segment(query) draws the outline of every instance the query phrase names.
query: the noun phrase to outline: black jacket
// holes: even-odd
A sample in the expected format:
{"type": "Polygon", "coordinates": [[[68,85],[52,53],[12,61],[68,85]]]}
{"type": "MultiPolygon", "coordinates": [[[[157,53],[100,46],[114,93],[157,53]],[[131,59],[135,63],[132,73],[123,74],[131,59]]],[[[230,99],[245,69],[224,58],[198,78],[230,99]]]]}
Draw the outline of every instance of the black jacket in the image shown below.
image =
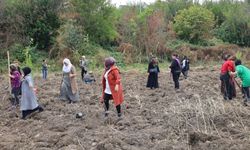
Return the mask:
{"type": "Polygon", "coordinates": [[[181,67],[179,62],[175,59],[173,59],[169,68],[171,69],[171,73],[180,73],[181,71],[181,67]]]}

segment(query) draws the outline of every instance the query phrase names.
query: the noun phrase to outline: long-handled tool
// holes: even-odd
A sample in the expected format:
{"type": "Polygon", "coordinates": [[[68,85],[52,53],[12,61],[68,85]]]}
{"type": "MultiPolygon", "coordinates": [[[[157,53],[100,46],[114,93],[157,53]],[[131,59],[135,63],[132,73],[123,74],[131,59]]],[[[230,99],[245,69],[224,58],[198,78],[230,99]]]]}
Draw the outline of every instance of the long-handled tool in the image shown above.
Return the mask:
{"type": "MultiPolygon", "coordinates": [[[[10,60],[9,51],[7,51],[8,65],[8,76],[10,73],[10,60]]],[[[11,81],[10,76],[8,82],[9,80],[9,87],[8,90],[9,88],[9,93],[11,96],[11,81]]]]}
{"type": "Polygon", "coordinates": [[[232,79],[241,90],[242,88],[238,82],[236,81],[238,80],[234,80],[236,79],[232,77],[232,79]]]}

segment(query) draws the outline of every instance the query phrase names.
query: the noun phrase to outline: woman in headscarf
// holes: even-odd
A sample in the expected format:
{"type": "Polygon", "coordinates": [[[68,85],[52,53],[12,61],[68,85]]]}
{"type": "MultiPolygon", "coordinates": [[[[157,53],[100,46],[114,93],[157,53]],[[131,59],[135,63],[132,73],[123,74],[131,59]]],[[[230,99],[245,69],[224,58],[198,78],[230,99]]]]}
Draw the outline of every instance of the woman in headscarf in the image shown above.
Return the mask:
{"type": "Polygon", "coordinates": [[[160,71],[158,65],[158,61],[156,57],[153,57],[151,60],[151,61],[148,66],[148,72],[149,74],[147,83],[147,87],[152,88],[150,89],[157,88],[159,87],[158,80],[158,74],[160,71]]]}
{"type": "Polygon", "coordinates": [[[12,91],[11,89],[12,97],[12,102],[11,100],[12,106],[16,107],[15,106],[19,105],[19,100],[18,96],[20,92],[21,80],[21,75],[17,69],[16,65],[15,64],[11,64],[10,67],[11,72],[10,73],[9,77],[11,78],[11,85],[12,91]]]}
{"type": "Polygon", "coordinates": [[[22,94],[20,106],[20,110],[22,111],[22,119],[25,119],[27,116],[28,115],[38,110],[39,112],[43,111],[43,108],[38,104],[36,94],[35,96],[33,80],[31,74],[31,69],[28,67],[26,67],[22,69],[24,75],[21,88],[22,90],[22,94]]]}
{"type": "Polygon", "coordinates": [[[105,65],[104,63],[105,69],[102,79],[103,92],[103,96],[101,102],[104,102],[105,106],[105,116],[109,115],[108,114],[109,106],[109,100],[112,99],[114,100],[114,105],[116,106],[117,114],[118,112],[118,117],[121,117],[121,105],[124,99],[123,95],[123,91],[120,74],[119,70],[117,66],[115,66],[115,59],[112,57],[110,57],[105,59],[105,65]]]}
{"type": "Polygon", "coordinates": [[[64,101],[69,101],[69,103],[75,102],[79,101],[79,96],[78,89],[76,81],[76,76],[77,76],[75,67],[72,65],[69,59],[65,58],[63,61],[63,70],[62,68],[63,74],[62,81],[60,91],[60,99],[64,101]]]}

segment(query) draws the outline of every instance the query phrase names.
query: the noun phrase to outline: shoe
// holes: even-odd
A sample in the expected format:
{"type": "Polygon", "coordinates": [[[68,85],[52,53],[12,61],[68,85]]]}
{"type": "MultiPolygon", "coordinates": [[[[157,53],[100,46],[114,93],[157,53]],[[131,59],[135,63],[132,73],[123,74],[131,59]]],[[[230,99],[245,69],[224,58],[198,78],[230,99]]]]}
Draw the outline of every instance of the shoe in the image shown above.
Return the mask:
{"type": "Polygon", "coordinates": [[[104,114],[105,118],[106,116],[107,118],[109,113],[105,111],[104,114]]]}
{"type": "Polygon", "coordinates": [[[45,110],[40,106],[39,105],[38,111],[41,112],[45,110]]]}
{"type": "Polygon", "coordinates": [[[118,113],[118,114],[119,119],[122,115],[122,113],[118,113]]]}

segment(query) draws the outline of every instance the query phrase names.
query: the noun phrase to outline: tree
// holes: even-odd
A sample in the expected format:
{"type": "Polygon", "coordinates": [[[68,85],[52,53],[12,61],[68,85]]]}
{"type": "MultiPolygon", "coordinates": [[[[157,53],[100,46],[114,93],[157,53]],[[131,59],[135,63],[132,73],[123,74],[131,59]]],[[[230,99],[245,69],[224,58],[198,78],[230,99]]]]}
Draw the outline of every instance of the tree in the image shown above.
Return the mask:
{"type": "Polygon", "coordinates": [[[34,40],[34,45],[38,45],[38,48],[43,49],[48,49],[50,45],[54,44],[53,43],[53,39],[56,35],[56,31],[60,26],[60,22],[58,14],[58,8],[59,8],[62,1],[52,0],[10,0],[8,1],[6,0],[6,7],[4,13],[7,20],[7,24],[11,25],[8,27],[13,32],[14,32],[23,39],[28,39],[26,42],[31,38],[35,39],[34,40]]]}
{"type": "Polygon", "coordinates": [[[114,10],[116,9],[106,0],[73,0],[74,4],[81,16],[80,22],[84,28],[84,30],[89,36],[90,40],[98,44],[104,45],[102,46],[108,45],[116,38],[118,34],[117,34],[115,26],[115,19],[116,21],[114,10]]]}
{"type": "Polygon", "coordinates": [[[226,19],[221,26],[216,29],[215,35],[219,38],[226,42],[233,43],[242,46],[250,46],[250,10],[249,12],[250,6],[239,4],[234,4],[228,12],[224,12],[226,19]]]}
{"type": "Polygon", "coordinates": [[[203,8],[199,6],[193,6],[188,9],[185,9],[178,12],[176,17],[174,19],[174,29],[179,37],[179,38],[190,41],[192,43],[196,43],[196,44],[210,37],[211,35],[211,30],[213,29],[214,25],[214,15],[212,12],[205,8],[203,8]]]}

